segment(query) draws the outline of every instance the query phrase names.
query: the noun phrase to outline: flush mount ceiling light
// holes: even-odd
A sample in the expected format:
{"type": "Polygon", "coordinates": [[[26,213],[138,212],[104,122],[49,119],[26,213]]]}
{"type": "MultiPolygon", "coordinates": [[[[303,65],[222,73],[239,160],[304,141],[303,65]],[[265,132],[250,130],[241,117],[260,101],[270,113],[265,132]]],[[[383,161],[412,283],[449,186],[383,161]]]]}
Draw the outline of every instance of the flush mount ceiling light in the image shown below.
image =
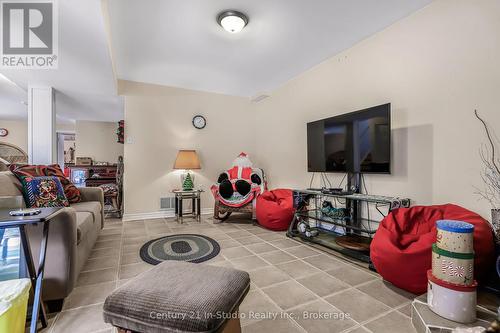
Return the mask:
{"type": "Polygon", "coordinates": [[[231,33],[237,33],[241,31],[248,23],[248,17],[244,14],[240,12],[232,10],[226,10],[219,14],[217,18],[218,23],[227,31],[231,33]]]}

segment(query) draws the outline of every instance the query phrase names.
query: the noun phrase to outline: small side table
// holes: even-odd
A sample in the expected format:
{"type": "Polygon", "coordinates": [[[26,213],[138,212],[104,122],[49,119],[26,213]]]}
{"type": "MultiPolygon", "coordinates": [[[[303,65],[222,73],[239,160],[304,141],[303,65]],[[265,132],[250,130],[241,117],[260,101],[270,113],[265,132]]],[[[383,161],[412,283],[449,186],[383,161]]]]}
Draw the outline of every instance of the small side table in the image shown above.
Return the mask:
{"type": "Polygon", "coordinates": [[[24,255],[31,281],[34,294],[32,315],[30,329],[31,333],[37,332],[37,324],[39,315],[43,328],[47,327],[47,319],[41,295],[45,263],[48,235],[50,222],[62,209],[60,206],[55,208],[40,208],[41,214],[30,216],[10,216],[9,212],[15,209],[4,209],[0,210],[0,229],[18,227],[20,231],[20,236],[24,255]],[[36,270],[35,267],[31,249],[25,228],[28,225],[38,224],[43,223],[43,233],[40,245],[39,261],[36,270]]]}
{"type": "Polygon", "coordinates": [[[177,222],[182,223],[184,218],[182,217],[186,215],[183,211],[183,200],[189,199],[192,200],[192,212],[187,214],[187,215],[192,216],[198,221],[201,222],[201,194],[205,191],[201,190],[173,190],[172,192],[175,196],[175,213],[177,222]]]}

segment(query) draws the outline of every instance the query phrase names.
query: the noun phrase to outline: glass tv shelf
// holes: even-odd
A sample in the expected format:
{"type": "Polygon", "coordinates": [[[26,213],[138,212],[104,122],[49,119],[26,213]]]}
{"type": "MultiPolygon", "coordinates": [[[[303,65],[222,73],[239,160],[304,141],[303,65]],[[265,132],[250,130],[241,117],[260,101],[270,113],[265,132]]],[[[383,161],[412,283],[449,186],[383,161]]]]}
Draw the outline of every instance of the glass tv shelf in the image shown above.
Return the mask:
{"type": "Polygon", "coordinates": [[[293,220],[287,232],[287,237],[297,237],[304,241],[317,244],[370,264],[369,248],[372,238],[378,228],[380,221],[393,209],[410,206],[410,200],[406,198],[393,197],[376,195],[357,194],[325,193],[321,191],[309,190],[295,190],[294,195],[294,203],[297,209],[293,220]],[[325,202],[336,211],[341,210],[337,218],[321,210],[325,202]],[[360,209],[363,204],[364,209],[360,209]]]}

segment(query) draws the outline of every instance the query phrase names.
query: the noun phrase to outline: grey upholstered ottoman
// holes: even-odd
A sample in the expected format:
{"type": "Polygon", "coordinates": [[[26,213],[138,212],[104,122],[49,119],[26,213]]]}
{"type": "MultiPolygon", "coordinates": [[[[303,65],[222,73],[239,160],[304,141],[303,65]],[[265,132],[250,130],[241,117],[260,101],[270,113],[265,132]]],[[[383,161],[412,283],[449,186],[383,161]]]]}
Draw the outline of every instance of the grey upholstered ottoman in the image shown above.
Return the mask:
{"type": "Polygon", "coordinates": [[[166,261],[146,272],[141,274],[112,293],[106,300],[103,307],[104,321],[125,331],[145,333],[156,332],[240,332],[240,327],[237,313],[239,305],[248,292],[250,284],[249,273],[228,268],[174,261],[166,261]]]}

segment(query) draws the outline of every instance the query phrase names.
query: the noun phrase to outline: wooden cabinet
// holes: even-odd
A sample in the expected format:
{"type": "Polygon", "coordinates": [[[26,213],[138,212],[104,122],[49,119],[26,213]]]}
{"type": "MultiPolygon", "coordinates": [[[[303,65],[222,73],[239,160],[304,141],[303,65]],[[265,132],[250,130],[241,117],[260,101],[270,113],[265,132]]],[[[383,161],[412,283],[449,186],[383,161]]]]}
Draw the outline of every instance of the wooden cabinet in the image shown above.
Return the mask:
{"type": "Polygon", "coordinates": [[[108,184],[116,184],[116,177],[90,177],[92,178],[87,178],[85,181],[85,187],[97,187],[101,185],[108,184]]]}
{"type": "Polygon", "coordinates": [[[116,178],[117,166],[115,165],[98,166],[96,165],[87,166],[81,165],[66,165],[66,167],[70,169],[69,177],[72,182],[77,186],[82,186],[93,187],[98,186],[104,184],[112,183],[116,183],[116,178]]]}

